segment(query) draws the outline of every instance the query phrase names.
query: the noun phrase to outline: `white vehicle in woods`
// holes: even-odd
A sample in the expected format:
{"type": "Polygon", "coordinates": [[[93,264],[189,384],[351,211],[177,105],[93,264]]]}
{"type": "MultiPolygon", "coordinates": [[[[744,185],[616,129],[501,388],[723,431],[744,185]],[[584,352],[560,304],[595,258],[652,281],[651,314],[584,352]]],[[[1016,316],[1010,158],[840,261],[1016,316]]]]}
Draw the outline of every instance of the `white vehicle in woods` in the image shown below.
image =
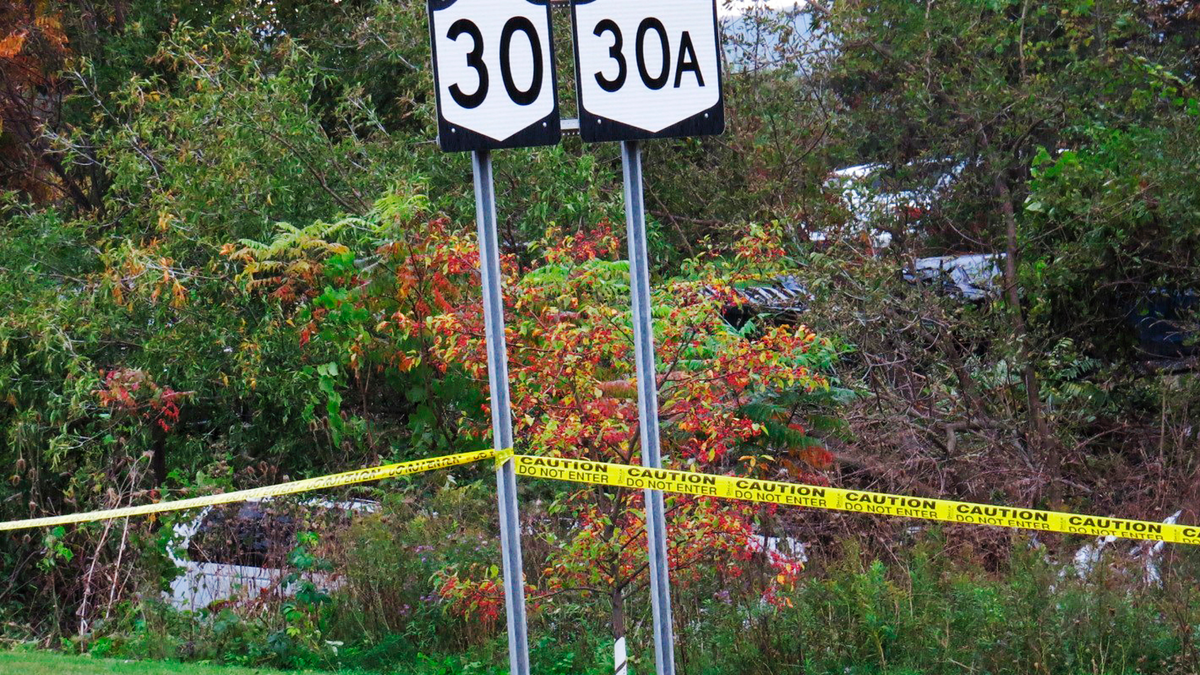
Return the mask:
{"type": "MultiPolygon", "coordinates": [[[[902,165],[866,164],[843,168],[832,172],[826,182],[827,189],[840,196],[849,216],[846,222],[846,235],[867,240],[875,250],[888,247],[897,233],[917,234],[921,221],[948,192],[967,166],[967,162],[950,159],[913,161],[902,165]]],[[[831,238],[830,232],[819,230],[809,232],[810,241],[823,242],[831,238]]]]}
{"type": "Polygon", "coordinates": [[[198,611],[216,604],[250,602],[265,596],[289,597],[298,593],[301,577],[326,590],[337,588],[343,580],[322,572],[308,571],[298,578],[287,568],[288,556],[297,547],[297,535],[303,527],[321,533],[344,529],[355,515],[378,512],[379,503],[361,500],[332,502],[321,500],[283,503],[268,498],[229,505],[205,507],[195,518],[174,526],[168,557],[180,571],[165,594],[166,601],[178,610],[198,611]]]}
{"type": "Polygon", "coordinates": [[[927,284],[944,295],[968,302],[982,301],[999,296],[1003,288],[1003,273],[1001,268],[1005,261],[1005,254],[970,254],[920,258],[915,261],[915,266],[904,270],[903,276],[908,282],[927,284]]]}

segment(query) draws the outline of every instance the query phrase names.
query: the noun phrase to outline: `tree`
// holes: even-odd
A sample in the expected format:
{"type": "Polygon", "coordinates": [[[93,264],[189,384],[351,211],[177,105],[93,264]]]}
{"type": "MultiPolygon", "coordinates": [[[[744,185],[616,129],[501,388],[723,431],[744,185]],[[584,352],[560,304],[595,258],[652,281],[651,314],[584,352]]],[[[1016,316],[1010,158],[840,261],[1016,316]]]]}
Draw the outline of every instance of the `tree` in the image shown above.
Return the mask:
{"type": "Polygon", "coordinates": [[[62,112],[63,99],[70,93],[71,86],[61,72],[66,59],[71,56],[61,14],[46,2],[8,3],[0,9],[0,93],[0,188],[17,190],[41,202],[65,196],[82,208],[94,208],[93,197],[70,166],[71,162],[62,148],[53,144],[53,134],[44,134],[47,129],[55,129],[62,112]]]}
{"type": "Polygon", "coordinates": [[[1031,318],[1058,334],[1087,339],[1088,349],[1111,360],[1138,365],[1155,358],[1186,355],[1188,348],[1182,338],[1174,353],[1154,353],[1167,347],[1139,344],[1135,328],[1140,323],[1162,321],[1161,332],[1185,333],[1190,296],[1200,285],[1200,269],[1195,258],[1200,242],[1200,192],[1186,167],[1200,166],[1200,92],[1168,70],[1143,61],[1145,85],[1135,90],[1126,106],[1143,110],[1146,118],[1124,124],[1099,119],[1083,129],[1081,139],[1070,148],[1040,150],[1035,160],[1020,234],[1030,262],[1022,278],[1034,301],[1030,303],[1031,318]],[[1149,316],[1152,305],[1162,305],[1156,316],[1149,316]]]}
{"type": "MultiPolygon", "coordinates": [[[[462,449],[464,443],[483,443],[491,427],[478,395],[488,378],[473,236],[444,219],[426,219],[421,199],[399,195],[381,201],[368,219],[284,233],[274,244],[250,244],[229,253],[245,264],[250,286],[296,303],[308,349],[333,349],[352,390],[370,382],[413,382],[403,395],[414,408],[409,429],[436,448],[462,449]],[[349,233],[351,228],[371,233],[373,252],[337,254],[317,237],[349,233]]],[[[655,298],[664,453],[674,467],[704,471],[737,471],[747,456],[765,457],[760,469],[791,480],[822,480],[812,472],[829,464],[828,453],[804,432],[804,421],[832,391],[824,372],[835,358],[832,347],[802,326],[751,324],[739,331],[725,324],[719,309],[733,299],[732,284],[779,275],[786,265],[777,230],[757,227],[724,259],[712,252],[691,264],[685,277],[660,287],[655,298]]],[[[511,255],[505,259],[514,430],[521,452],[631,464],[637,456],[637,416],[628,297],[628,264],[614,259],[619,243],[606,222],[583,234],[567,235],[551,229],[537,246],[538,265],[522,275],[511,255]]],[[[556,486],[548,513],[568,512],[576,524],[565,530],[531,522],[554,546],[544,569],[527,571],[535,600],[568,592],[608,600],[614,637],[626,634],[625,598],[647,583],[640,496],[623,490],[556,486]]],[[[672,573],[681,588],[709,565],[734,576],[746,556],[756,507],[706,499],[670,497],[672,573]]],[[[441,582],[442,596],[465,615],[497,611],[500,588],[484,570],[446,570],[441,582]]],[[[372,420],[340,407],[343,401],[330,397],[329,428],[372,434],[372,420]]],[[[794,582],[799,564],[779,557],[767,597],[794,582]]]]}
{"type": "MultiPolygon", "coordinates": [[[[1063,460],[1061,445],[1047,423],[1038,369],[1039,335],[1028,327],[1027,289],[1022,288],[1023,251],[1020,222],[1030,169],[1039,147],[1055,148],[1078,140],[1072,131],[1089,119],[1106,116],[1121,124],[1140,114],[1120,105],[1139,85],[1142,75],[1136,63],[1138,54],[1156,49],[1145,25],[1135,20],[1136,3],[1001,1],[924,4],[905,2],[850,2],[812,7],[817,20],[828,25],[841,53],[829,73],[850,109],[852,139],[857,137],[860,156],[898,166],[919,158],[951,158],[967,167],[955,193],[954,208],[943,216],[950,239],[939,243],[1003,252],[1004,296],[1015,360],[1023,382],[1028,443],[1033,457],[1051,475],[1057,475],[1063,460]]],[[[915,250],[938,242],[927,235],[940,225],[930,217],[915,250]]],[[[1058,495],[1058,487],[1051,483],[1048,495],[1058,495]]]]}

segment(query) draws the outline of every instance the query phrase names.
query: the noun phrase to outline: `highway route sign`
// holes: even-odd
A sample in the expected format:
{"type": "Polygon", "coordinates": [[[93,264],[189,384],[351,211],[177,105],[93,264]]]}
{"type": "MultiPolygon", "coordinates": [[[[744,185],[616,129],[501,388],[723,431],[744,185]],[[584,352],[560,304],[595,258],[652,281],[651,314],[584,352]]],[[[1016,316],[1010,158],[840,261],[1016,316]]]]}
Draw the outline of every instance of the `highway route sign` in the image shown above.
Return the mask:
{"type": "Polygon", "coordinates": [[[456,152],[557,144],[561,138],[549,4],[547,0],[427,0],[438,116],[439,143],[443,151],[456,152]]]}
{"type": "Polygon", "coordinates": [[[572,6],[581,137],[589,142],[642,140],[656,138],[721,134],[724,129],[724,106],[716,0],[575,0],[572,6]]]}

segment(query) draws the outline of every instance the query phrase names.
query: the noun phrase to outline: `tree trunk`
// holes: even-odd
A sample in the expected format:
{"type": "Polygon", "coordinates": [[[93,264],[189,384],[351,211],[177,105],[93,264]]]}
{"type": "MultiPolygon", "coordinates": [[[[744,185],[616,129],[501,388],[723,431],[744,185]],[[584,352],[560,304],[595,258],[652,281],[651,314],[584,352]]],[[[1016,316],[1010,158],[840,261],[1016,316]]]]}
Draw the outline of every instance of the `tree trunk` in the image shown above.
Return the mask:
{"type": "Polygon", "coordinates": [[[614,640],[616,640],[624,637],[626,632],[623,588],[619,585],[614,585],[612,593],[612,604],[611,627],[614,640]]]}
{"type": "Polygon", "coordinates": [[[1014,204],[1003,166],[999,166],[993,161],[993,187],[1004,221],[1006,237],[1006,257],[1004,270],[1006,298],[1013,332],[1018,341],[1027,402],[1028,418],[1028,439],[1036,456],[1041,459],[1045,470],[1049,473],[1051,483],[1050,492],[1052,499],[1056,493],[1056,481],[1060,467],[1061,459],[1048,431],[1040,399],[1040,387],[1029,342],[1029,337],[1021,305],[1017,269],[1019,255],[1014,204]]]}
{"type": "Polygon", "coordinates": [[[154,479],[154,487],[161,488],[165,483],[167,479],[165,438],[166,434],[156,426],[152,431],[153,437],[153,450],[151,460],[151,466],[154,479]]]}
{"type": "MultiPolygon", "coordinates": [[[[613,669],[614,675],[625,675],[629,672],[627,658],[627,649],[625,645],[626,622],[625,615],[623,585],[617,583],[613,585],[612,598],[612,607],[611,626],[614,643],[613,654],[614,658],[613,669]]],[[[618,567],[614,564],[614,570],[618,567]]]]}

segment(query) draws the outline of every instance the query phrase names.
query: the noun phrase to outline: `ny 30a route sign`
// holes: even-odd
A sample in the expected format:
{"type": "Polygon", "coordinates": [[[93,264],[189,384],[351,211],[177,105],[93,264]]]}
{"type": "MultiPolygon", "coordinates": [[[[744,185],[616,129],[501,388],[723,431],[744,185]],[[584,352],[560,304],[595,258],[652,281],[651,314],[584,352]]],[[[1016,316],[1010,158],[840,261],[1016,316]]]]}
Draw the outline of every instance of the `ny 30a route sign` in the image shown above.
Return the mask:
{"type": "Polygon", "coordinates": [[[573,24],[580,112],[580,134],[587,142],[634,140],[669,137],[720,134],[725,127],[716,0],[574,0],[573,24]]]}
{"type": "Polygon", "coordinates": [[[439,144],[444,151],[453,152],[557,144],[561,137],[551,33],[550,10],[548,0],[428,0],[428,6],[439,129],[439,144]]]}

